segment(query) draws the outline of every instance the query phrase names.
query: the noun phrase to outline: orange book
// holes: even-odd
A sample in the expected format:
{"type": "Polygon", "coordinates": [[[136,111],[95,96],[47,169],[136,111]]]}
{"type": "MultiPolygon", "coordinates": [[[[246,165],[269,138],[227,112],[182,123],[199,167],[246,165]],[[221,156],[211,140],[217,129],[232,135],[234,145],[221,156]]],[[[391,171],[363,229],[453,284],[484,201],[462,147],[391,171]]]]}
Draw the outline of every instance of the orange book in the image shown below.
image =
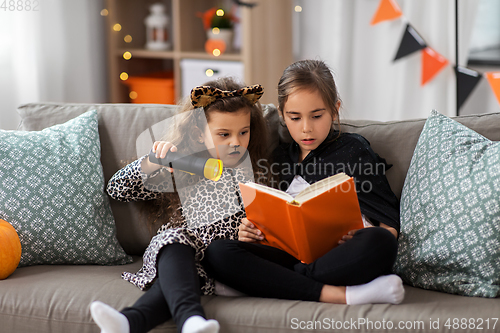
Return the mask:
{"type": "Polygon", "coordinates": [[[344,173],[340,173],[315,183],[303,190],[294,198],[285,192],[252,182],[239,184],[242,195],[247,217],[255,226],[263,232],[265,239],[260,243],[282,249],[305,263],[311,263],[338,245],[338,241],[351,230],[364,228],[353,178],[344,173]]]}

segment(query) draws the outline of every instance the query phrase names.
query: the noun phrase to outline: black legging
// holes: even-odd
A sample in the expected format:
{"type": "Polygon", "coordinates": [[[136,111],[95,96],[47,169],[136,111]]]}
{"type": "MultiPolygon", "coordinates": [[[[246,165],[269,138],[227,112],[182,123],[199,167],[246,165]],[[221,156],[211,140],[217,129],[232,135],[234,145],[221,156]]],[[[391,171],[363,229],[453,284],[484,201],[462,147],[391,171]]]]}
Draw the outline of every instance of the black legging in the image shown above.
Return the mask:
{"type": "Polygon", "coordinates": [[[151,288],[140,297],[132,307],[125,308],[121,311],[128,319],[130,326],[130,333],[147,332],[157,326],[173,317],[177,326],[178,332],[181,332],[182,326],[187,318],[194,315],[206,316],[200,302],[200,280],[198,276],[195,264],[195,250],[187,245],[179,244],[173,244],[163,247],[158,256],[157,261],[157,279],[151,288]]]}
{"type": "Polygon", "coordinates": [[[309,264],[304,264],[284,251],[265,245],[229,240],[218,240],[210,244],[205,253],[205,257],[202,263],[209,274],[217,280],[250,296],[311,301],[318,301],[324,284],[343,286],[355,285],[367,283],[379,276],[389,274],[396,259],[397,249],[397,239],[387,230],[380,227],[373,227],[359,230],[352,239],[343,244],[336,247],[320,258],[309,264]]]}

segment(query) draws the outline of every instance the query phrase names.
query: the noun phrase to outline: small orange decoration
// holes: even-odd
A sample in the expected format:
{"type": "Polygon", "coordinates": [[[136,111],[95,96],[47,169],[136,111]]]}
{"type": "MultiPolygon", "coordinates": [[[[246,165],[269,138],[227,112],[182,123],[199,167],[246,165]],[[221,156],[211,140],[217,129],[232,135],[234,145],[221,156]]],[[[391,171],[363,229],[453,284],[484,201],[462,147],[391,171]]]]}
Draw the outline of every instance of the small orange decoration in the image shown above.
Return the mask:
{"type": "Polygon", "coordinates": [[[224,53],[226,49],[226,44],[223,40],[219,39],[208,39],[205,44],[205,51],[210,54],[218,56],[219,55],[224,53]],[[214,53],[214,50],[219,50],[219,52],[214,53]]]}
{"type": "Polygon", "coordinates": [[[11,275],[16,269],[20,261],[21,255],[21,245],[20,240],[16,231],[11,224],[1,219],[0,220],[0,280],[4,279],[11,275]]]}
{"type": "Polygon", "coordinates": [[[392,20],[402,16],[402,12],[397,4],[394,0],[382,0],[379,5],[377,11],[370,24],[373,25],[383,21],[392,20]]]}
{"type": "Polygon", "coordinates": [[[498,101],[500,104],[500,72],[486,72],[485,75],[490,85],[493,90],[498,101]]]}
{"type": "Polygon", "coordinates": [[[429,47],[426,47],[422,52],[422,68],[421,85],[423,86],[433,78],[440,71],[448,64],[449,61],[429,47]]]}

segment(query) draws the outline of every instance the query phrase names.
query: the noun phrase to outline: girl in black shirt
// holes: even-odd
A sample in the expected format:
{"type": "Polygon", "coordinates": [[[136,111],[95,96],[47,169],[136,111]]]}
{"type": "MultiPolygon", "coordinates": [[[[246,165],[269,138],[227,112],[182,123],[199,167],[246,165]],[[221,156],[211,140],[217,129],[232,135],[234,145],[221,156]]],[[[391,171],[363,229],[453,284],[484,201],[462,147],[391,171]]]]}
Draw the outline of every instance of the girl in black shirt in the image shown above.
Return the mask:
{"type": "Polygon", "coordinates": [[[293,140],[291,144],[280,145],[273,153],[273,165],[268,171],[277,172],[278,179],[276,186],[293,196],[310,184],[337,173],[342,172],[354,177],[365,228],[351,231],[343,237],[338,246],[310,264],[305,264],[282,250],[257,243],[266,236],[245,217],[239,228],[238,240],[222,240],[214,242],[207,249],[203,263],[209,273],[218,281],[250,296],[317,301],[345,304],[384,303],[398,304],[403,300],[404,292],[401,279],[390,272],[397,255],[397,239],[400,227],[399,220],[399,203],[385,176],[385,172],[389,166],[373,152],[367,140],[356,134],[344,133],[334,130],[334,124],[339,122],[340,101],[331,71],[322,61],[304,60],[293,64],[284,71],[278,86],[279,110],[282,122],[287,128],[293,140]]]}

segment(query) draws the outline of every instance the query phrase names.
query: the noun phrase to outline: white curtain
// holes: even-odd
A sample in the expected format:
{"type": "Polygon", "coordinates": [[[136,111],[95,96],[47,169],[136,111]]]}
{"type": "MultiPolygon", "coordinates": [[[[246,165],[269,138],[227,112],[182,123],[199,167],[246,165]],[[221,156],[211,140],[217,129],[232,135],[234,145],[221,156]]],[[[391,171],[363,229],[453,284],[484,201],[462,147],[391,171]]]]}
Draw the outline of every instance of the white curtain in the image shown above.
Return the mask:
{"type": "MultiPolygon", "coordinates": [[[[294,14],[294,33],[297,43],[294,50],[296,59],[323,59],[334,71],[343,104],[341,117],[353,119],[368,119],[381,121],[426,118],[432,109],[451,116],[456,114],[456,84],[453,66],[456,62],[455,57],[455,0],[395,0],[403,12],[403,17],[371,26],[370,23],[381,0],[295,0],[295,4],[302,6],[302,11],[294,14]],[[417,52],[393,62],[408,21],[413,26],[430,47],[446,58],[450,63],[432,81],[421,87],[421,53],[417,52]]],[[[479,0],[459,0],[459,64],[465,67],[468,54],[469,44],[479,0]]]]}
{"type": "Polygon", "coordinates": [[[9,9],[8,0],[6,10],[0,10],[0,129],[16,129],[20,120],[15,109],[21,104],[33,102],[82,102],[97,103],[106,101],[105,38],[104,18],[99,14],[103,7],[103,0],[40,0],[37,12],[33,10],[34,1],[30,1],[31,7],[26,7],[26,1],[16,2],[16,6],[9,9]],[[18,3],[23,5],[18,7],[18,3]]]}

